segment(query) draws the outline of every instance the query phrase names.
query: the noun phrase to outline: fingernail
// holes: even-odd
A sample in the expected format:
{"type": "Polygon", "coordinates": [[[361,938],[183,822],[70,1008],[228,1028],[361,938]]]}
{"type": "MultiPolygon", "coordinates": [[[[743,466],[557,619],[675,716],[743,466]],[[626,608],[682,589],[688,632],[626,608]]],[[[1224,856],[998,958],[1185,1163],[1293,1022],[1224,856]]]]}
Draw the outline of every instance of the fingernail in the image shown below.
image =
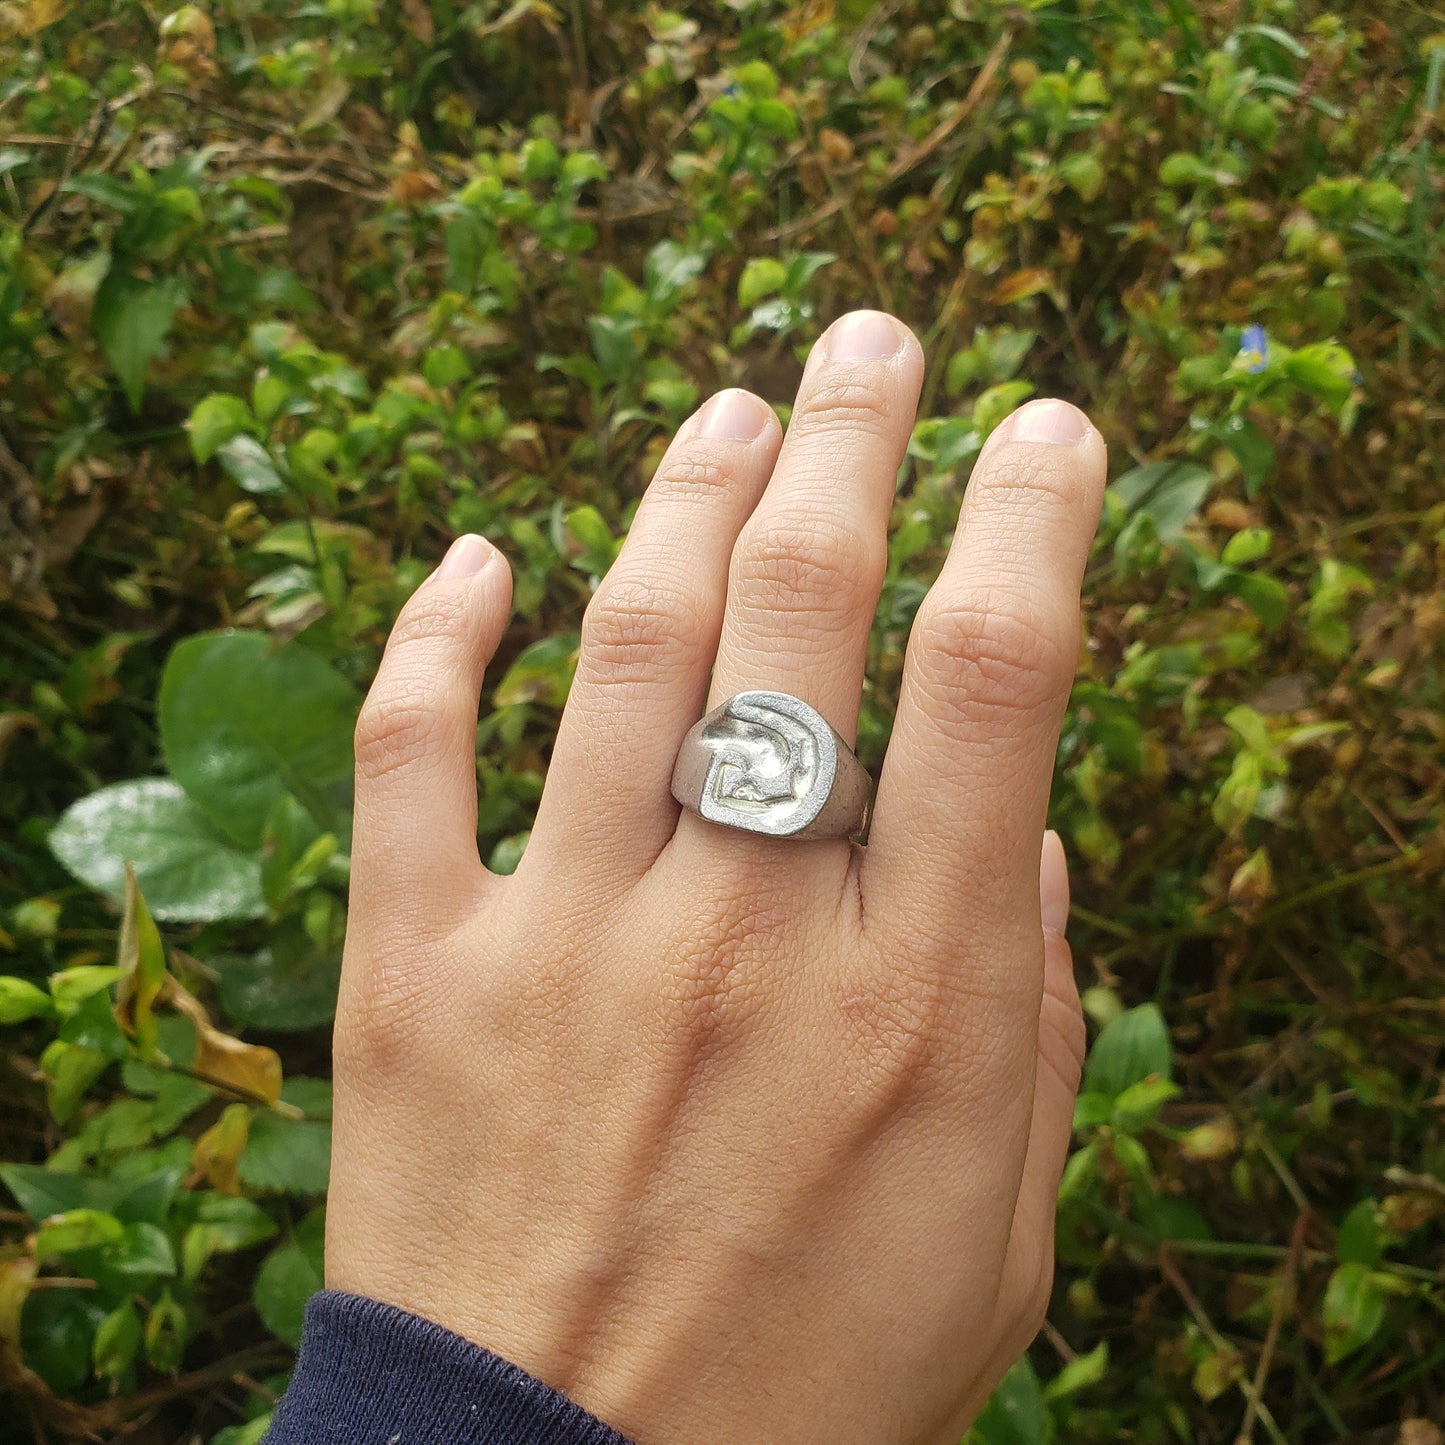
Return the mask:
{"type": "Polygon", "coordinates": [[[901,350],[905,341],[903,329],[890,315],[876,311],[859,311],[847,315],[829,329],[822,341],[827,358],[838,360],[873,361],[891,357],[901,350]]]}
{"type": "Polygon", "coordinates": [[[442,562],[432,575],[432,580],[462,580],[480,573],[498,554],[496,548],[484,538],[475,534],[466,534],[452,543],[442,562]]]}
{"type": "Polygon", "coordinates": [[[1000,425],[997,434],[1001,440],[1036,443],[1075,444],[1084,438],[1090,425],[1084,413],[1068,403],[1059,400],[1047,399],[1030,402],[1016,411],[1000,425]]]}
{"type": "Polygon", "coordinates": [[[1066,853],[1059,835],[1053,829],[1044,833],[1040,872],[1040,896],[1041,920],[1044,928],[1062,935],[1066,933],[1070,908],[1070,893],[1066,853]]]}
{"type": "Polygon", "coordinates": [[[745,390],[731,389],[719,393],[710,399],[699,414],[697,426],[699,435],[720,439],[728,439],[747,442],[754,440],[762,433],[766,420],[764,404],[745,390]]]}

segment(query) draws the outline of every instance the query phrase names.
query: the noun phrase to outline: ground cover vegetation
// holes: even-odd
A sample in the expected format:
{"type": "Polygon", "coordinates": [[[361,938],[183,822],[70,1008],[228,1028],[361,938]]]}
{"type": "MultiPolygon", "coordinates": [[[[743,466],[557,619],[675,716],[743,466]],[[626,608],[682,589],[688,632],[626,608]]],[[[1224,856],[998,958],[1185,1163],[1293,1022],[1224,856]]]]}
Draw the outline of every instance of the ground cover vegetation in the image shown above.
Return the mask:
{"type": "Polygon", "coordinates": [[[932,369],[898,496],[859,745],[871,766],[885,745],[908,625],[947,544],[971,462],[992,425],[1030,394],[1061,394],[1088,408],[1111,443],[1113,482],[1087,585],[1087,639],[1059,753],[1054,816],[1076,863],[1075,939],[1093,1041],[1060,1212],[1058,1286],[1047,1330],[973,1430],[974,1443],[1441,1441],[1445,1416],[1445,1133],[1442,1129],[1445,533],[1441,99],[1445,46],[1427,4],[1339,7],[1288,0],[1206,3],[755,0],[677,8],[583,0],[224,0],[182,7],[2,0],[0,16],[0,1012],[6,1053],[0,1135],[0,1439],[256,1442],[285,1379],[306,1293],[318,1285],[329,1137],[328,1030],[345,916],[351,723],[392,617],[456,532],[480,529],[506,549],[516,574],[516,612],[477,732],[482,854],[505,871],[523,850],[590,591],[611,562],[670,429],[712,388],[744,383],[783,405],[823,324],[860,303],[895,309],[924,337],[932,369]]]}

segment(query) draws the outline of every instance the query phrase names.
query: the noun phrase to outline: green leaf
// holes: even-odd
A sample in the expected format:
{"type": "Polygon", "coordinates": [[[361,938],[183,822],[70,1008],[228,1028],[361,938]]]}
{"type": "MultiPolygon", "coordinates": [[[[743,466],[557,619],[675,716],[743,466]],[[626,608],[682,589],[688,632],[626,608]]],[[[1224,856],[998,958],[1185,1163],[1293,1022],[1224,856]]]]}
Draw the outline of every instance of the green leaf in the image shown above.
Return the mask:
{"type": "Polygon", "coordinates": [[[690,249],[673,240],[664,240],[653,246],[647,255],[644,268],[645,285],[648,294],[654,301],[665,304],[670,302],[706,270],[709,258],[706,250],[690,249]]]}
{"type": "Polygon", "coordinates": [[[1235,416],[1228,419],[1222,426],[1219,433],[1239,463],[1245,479],[1247,496],[1251,499],[1257,496],[1276,459],[1276,450],[1273,444],[1258,426],[1242,417],[1235,416]]]}
{"type": "Polygon", "coordinates": [[[140,1317],[132,1300],[127,1299],[102,1320],[96,1331],[92,1346],[92,1360],[97,1376],[117,1382],[130,1369],[141,1346],[142,1330],[140,1317]]]}
{"type": "MultiPolygon", "coordinates": [[[[57,1123],[66,1123],[74,1112],[84,1094],[112,1062],[106,1053],[83,1044],[59,1038],[51,1042],[41,1054],[40,1063],[45,1082],[48,1105],[57,1123]]],[[[109,1009],[104,1009],[105,1016],[109,1018],[109,1009]]]]}
{"type": "Polygon", "coordinates": [[[1336,1241],[1336,1257],[1341,1264],[1356,1264],[1372,1267],[1379,1262],[1382,1250],[1377,1214],[1379,1206],[1372,1197],[1359,1202],[1346,1216],[1339,1228],[1336,1241]]]}
{"type": "Polygon", "coordinates": [[[619,383],[626,378],[638,360],[639,348],[637,338],[639,323],[631,317],[593,316],[588,319],[588,329],[593,351],[605,381],[619,383]]]}
{"type": "Polygon", "coordinates": [[[1221,785],[1211,806],[1211,816],[1218,827],[1227,834],[1233,834],[1253,815],[1264,785],[1264,776],[1260,754],[1243,748],[1235,757],[1229,774],[1221,785]]]}
{"type": "MultiPolygon", "coordinates": [[[[1157,1240],[1209,1240],[1214,1237],[1206,1220],[1193,1200],[1180,1196],[1141,1191],[1132,1200],[1133,1211],[1143,1225],[1157,1240]]],[[[1137,1140],[1131,1138],[1127,1142],[1140,1151],[1140,1156],[1147,1158],[1137,1140]]]]}
{"type": "Polygon", "coordinates": [[[1111,1121],[1122,1132],[1137,1132],[1153,1121],[1163,1106],[1180,1093],[1180,1088],[1169,1080],[1152,1075],[1129,1086],[1120,1093],[1114,1103],[1111,1121]]]}
{"type": "Polygon", "coordinates": [[[291,1237],[271,1252],[263,1262],[254,1282],[252,1298],[261,1320],[272,1333],[293,1346],[299,1343],[306,1304],[309,1298],[324,1286],[324,1210],[318,1208],[304,1219],[291,1237]]]}
{"type": "Polygon", "coordinates": [[[1044,1397],[1050,1401],[1067,1398],[1101,1382],[1107,1374],[1109,1361],[1109,1347],[1107,1342],[1101,1342],[1089,1352],[1070,1361],[1044,1386],[1044,1397]]]}
{"type": "Polygon", "coordinates": [[[563,633],[544,638],[523,650],[498,684],[494,696],[494,703],[498,707],[534,702],[555,706],[565,703],[577,662],[579,639],[577,633],[563,633]]]}
{"type": "Polygon", "coordinates": [[[302,1195],[324,1194],[328,1182],[331,1144],[331,1124],[325,1120],[290,1119],[276,1113],[262,1112],[253,1117],[246,1145],[239,1162],[239,1177],[248,1188],[302,1195]]]}
{"type": "Polygon", "coordinates": [[[1334,1365],[1373,1339],[1384,1323],[1386,1311],[1386,1294],[1367,1265],[1357,1262],[1345,1262],[1334,1271],[1326,1288],[1322,1309],[1326,1362],[1334,1365]]]}
{"type": "Polygon", "coordinates": [[[238,1250],[272,1238],[276,1232],[276,1222],[255,1203],[245,1198],[209,1192],[202,1196],[197,1218],[198,1222],[210,1230],[218,1248],[229,1250],[238,1250]]]}
{"type": "Polygon", "coordinates": [[[1129,1087],[1156,1075],[1167,1081],[1172,1073],[1172,1047],[1166,1023],[1157,1005],[1148,1003],[1121,1013],[1102,1030],[1088,1055],[1082,1086],[1084,1091],[1101,1093],[1117,1100],[1129,1087]]]}
{"type": "Polygon", "coordinates": [[[568,536],[582,551],[572,560],[575,567],[596,577],[604,576],[615,560],[622,546],[622,538],[614,538],[605,520],[597,509],[589,504],[567,512],[564,524],[568,536]]]}
{"type": "Polygon", "coordinates": [[[143,396],[145,375],[149,362],[161,349],[175,314],[188,298],[184,284],[174,276],[150,282],[113,268],[97,288],[91,315],[91,329],[121,381],[132,413],[138,411],[143,396]]]}
{"type": "Polygon", "coordinates": [[[783,287],[785,294],[795,299],[801,296],[814,276],[837,260],[837,254],[830,252],[804,252],[794,256],[789,262],[783,287]]]}
{"type": "Polygon", "coordinates": [[[82,195],[127,214],[144,200],[143,194],[138,188],[104,172],[87,172],[72,177],[63,183],[61,190],[82,195]]]}
{"type": "Polygon", "coordinates": [[[224,470],[243,490],[256,495],[275,495],[285,491],[285,483],[270,452],[257,438],[244,434],[238,434],[218,445],[215,452],[224,470]]]}
{"type": "Polygon", "coordinates": [[[1283,365],[1283,373],[1299,387],[1317,397],[1337,413],[1343,409],[1354,388],[1355,363],[1349,351],[1343,346],[1333,343],[1320,343],[1301,348],[1288,356],[1283,365]]]}
{"type": "Polygon", "coordinates": [[[223,955],[207,960],[219,975],[218,991],[225,1014],[234,1024],[273,1031],[291,1032],[317,1028],[334,1019],[340,974],[339,950],[319,951],[303,937],[277,932],[270,946],[252,955],[223,955]]]}
{"type": "Polygon", "coordinates": [[[1152,518],[1159,540],[1169,543],[1174,542],[1201,506],[1213,483],[1212,475],[1204,468],[1192,463],[1165,461],[1146,464],[1124,473],[1111,486],[1110,491],[1123,502],[1130,514],[1143,514],[1152,518]]]}
{"type": "Polygon", "coordinates": [[[1245,1374],[1245,1364],[1240,1352],[1231,1348],[1212,1349],[1199,1360],[1192,1375],[1192,1383],[1195,1393],[1207,1404],[1213,1402],[1245,1374]]]}
{"type": "Polygon", "coordinates": [[[1074,190],[1086,202],[1097,198],[1104,186],[1105,174],[1102,163],[1092,150],[1069,155],[1059,162],[1057,170],[1061,179],[1074,190]]]}
{"type": "Polygon", "coordinates": [[[50,850],[78,879],[118,900],[124,896],[127,863],[134,864],[137,880],[156,918],[195,921],[254,918],[266,912],[260,885],[260,860],[239,852],[173,780],[158,778],[126,781],[94,792],[69,808],[49,837],[50,850]]]}
{"type": "Polygon", "coordinates": [[[488,870],[499,876],[511,876],[519,865],[530,838],[530,829],[501,838],[494,847],[487,861],[488,870]]]}
{"type": "Polygon", "coordinates": [[[281,1095],[283,1101],[293,1106],[314,1119],[329,1119],[333,1111],[334,1091],[332,1082],[327,1079],[297,1075],[288,1075],[284,1083],[281,1095]]]}
{"type": "Polygon", "coordinates": [[[288,792],[280,795],[273,806],[264,826],[261,840],[263,893],[269,906],[276,912],[282,909],[293,891],[293,869],[321,835],[315,821],[299,801],[288,792]]]}
{"type": "Polygon", "coordinates": [[[95,1209],[79,1208],[51,1217],[36,1232],[36,1254],[41,1260],[120,1242],[125,1236],[125,1226],[112,1215],[95,1209]]]}
{"type": "Polygon", "coordinates": [[[176,1271],[176,1260],[169,1238],[161,1228],[150,1222],[140,1221],[126,1225],[123,1239],[107,1251],[107,1265],[123,1275],[146,1281],[174,1275],[176,1271]]]}
{"type": "Polygon", "coordinates": [[[1291,611],[1290,595],[1284,585],[1275,578],[1263,574],[1232,571],[1221,581],[1221,589],[1238,598],[1256,615],[1270,632],[1276,632],[1283,626],[1291,611]]]}
{"type": "Polygon", "coordinates": [[[972,419],[984,436],[991,432],[1024,401],[1034,393],[1035,389],[1032,383],[1021,380],[1011,380],[989,387],[980,394],[973,406],[972,419]]]}
{"type": "Polygon", "coordinates": [[[1076,1098],[1075,1102],[1072,1128],[1077,1132],[1097,1128],[1109,1122],[1114,1112],[1114,1099],[1110,1095],[1092,1092],[1081,1092],[1076,1098]]]}
{"type": "Polygon", "coordinates": [[[760,98],[770,98],[778,94],[779,84],[777,73],[763,60],[751,60],[737,66],[732,75],[732,80],[739,89],[751,97],[760,98]]]}
{"type": "Polygon", "coordinates": [[[428,384],[436,388],[444,388],[456,384],[469,376],[473,369],[465,354],[455,346],[447,345],[435,348],[427,353],[423,363],[423,374],[428,384]]]}
{"type": "Polygon", "coordinates": [[[181,1254],[183,1279],[193,1283],[200,1275],[209,1259],[216,1254],[239,1251],[272,1238],[278,1230],[275,1222],[267,1213],[249,1199],[208,1192],[202,1196],[195,1223],[187,1230],[182,1242],[181,1254]]]}
{"type": "Polygon", "coordinates": [[[1226,713],[1223,720],[1249,750],[1262,756],[1271,755],[1274,751],[1265,719],[1257,711],[1245,704],[1237,704],[1226,713]]]}
{"type": "Polygon", "coordinates": [[[122,1192],[121,1186],[111,1179],[53,1171],[37,1165],[0,1164],[0,1176],[26,1215],[35,1222],[76,1210],[87,1209],[111,1212],[122,1192]]]}
{"type": "Polygon", "coordinates": [[[51,975],[48,982],[56,1014],[63,1019],[73,1016],[87,1000],[97,993],[109,989],[119,976],[119,967],[112,965],[77,965],[51,975]]]}
{"type": "Polygon", "coordinates": [[[166,1291],[150,1309],[144,1327],[143,1336],[146,1358],[155,1369],[164,1373],[172,1373],[179,1368],[186,1340],[188,1321],[183,1307],[166,1291]]]}
{"type": "Polygon", "coordinates": [[[296,644],[275,645],[267,635],[254,632],[223,632],[189,637],[172,650],[163,677],[159,705],[161,741],[169,769],[191,799],[242,848],[258,848],[269,816],[285,793],[295,795],[320,825],[342,837],[349,836],[349,805],[353,764],[352,734],[360,699],[354,686],[324,660],[296,644]]]}
{"type": "Polygon", "coordinates": [[[1269,527],[1253,526],[1242,529],[1229,538],[1221,552],[1221,561],[1228,567],[1241,567],[1267,557],[1272,546],[1273,534],[1269,527]]]}
{"type": "Polygon", "coordinates": [[[977,1418],[967,1440],[969,1445],[1049,1445],[1053,1438],[1053,1424],[1038,1377],[1030,1360],[1025,1355],[1009,1370],[977,1418]]]}
{"type": "Polygon", "coordinates": [[[36,1017],[46,1016],[55,1012],[51,997],[47,992],[28,980],[12,976],[0,976],[0,1025],[14,1025],[36,1017]]]}
{"type": "Polygon", "coordinates": [[[93,1341],[108,1312],[91,1291],[65,1288],[32,1291],[25,1300],[21,1318],[21,1339],[26,1361],[57,1394],[69,1395],[79,1389],[89,1376],[93,1357],[93,1341]]]}
{"type": "Polygon", "coordinates": [[[33,157],[34,152],[6,146],[0,149],[0,178],[26,166],[33,157]]]}
{"type": "Polygon", "coordinates": [[[740,306],[751,308],[764,298],[781,290],[787,279],[787,268],[783,263],[772,257],[754,257],[747,262],[738,283],[737,295],[740,306]]]}
{"type": "Polygon", "coordinates": [[[1102,1138],[1095,1137],[1068,1157],[1059,1186],[1059,1197],[1061,1201],[1077,1198],[1085,1192],[1097,1176],[1102,1149],[1102,1138]]]}
{"type": "Polygon", "coordinates": [[[269,1411],[242,1425],[225,1427],[212,1437],[208,1445],[260,1445],[270,1431],[274,1420],[274,1411],[269,1411]]]}
{"type": "Polygon", "coordinates": [[[192,454],[197,463],[205,463],[225,444],[255,426],[250,408],[242,398],[224,393],[213,393],[202,399],[193,409],[187,424],[192,454]]]}

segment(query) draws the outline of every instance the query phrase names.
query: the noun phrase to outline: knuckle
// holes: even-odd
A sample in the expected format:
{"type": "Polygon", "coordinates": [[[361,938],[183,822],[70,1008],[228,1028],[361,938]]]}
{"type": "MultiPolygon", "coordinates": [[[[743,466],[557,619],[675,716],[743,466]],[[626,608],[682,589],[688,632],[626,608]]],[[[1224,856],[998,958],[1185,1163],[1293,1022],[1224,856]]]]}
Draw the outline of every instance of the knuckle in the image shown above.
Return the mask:
{"type": "Polygon", "coordinates": [[[413,762],[432,749],[443,710],[439,686],[422,675],[410,671],[399,678],[373,686],[359,714],[354,737],[355,762],[358,773],[368,780],[380,779],[413,762]]]}
{"type": "Polygon", "coordinates": [[[695,657],[703,646],[703,609],[698,600],[668,587],[631,578],[604,582],[584,612],[581,636],[581,658],[590,676],[602,682],[652,682],[672,677],[695,657]]]}
{"type": "Polygon", "coordinates": [[[1002,448],[989,464],[976,469],[976,479],[969,482],[975,495],[1021,507],[1071,505],[1078,501],[1084,491],[1084,483],[1072,456],[1059,456],[1056,449],[1014,446],[1002,448]]]}
{"type": "Polygon", "coordinates": [[[394,624],[388,645],[388,652],[408,649],[434,641],[464,636],[471,631],[476,609],[464,589],[423,587],[410,598],[394,624]]]}
{"type": "Polygon", "coordinates": [[[669,1017],[673,1037],[682,1042],[691,1060],[706,1060],[752,1026],[763,1007],[767,991],[767,972],[757,941],[782,937],[787,926],[787,908],[782,899],[762,889],[756,891],[735,886],[707,890],[708,903],[698,915],[696,925],[687,935],[677,938],[668,953],[671,962],[654,988],[669,1017]]]}
{"type": "Polygon", "coordinates": [[[401,948],[387,948],[359,963],[347,962],[332,1043],[336,1074],[349,1080],[382,1080],[396,1075],[409,1076],[418,1066],[421,1042],[430,1037],[436,982],[429,971],[416,967],[417,959],[401,948]]]}
{"type": "Polygon", "coordinates": [[[897,958],[878,955],[839,999],[839,1015],[845,1032],[847,1049],[862,1081],[854,1095],[865,1099],[885,1116],[895,1112],[904,1101],[923,1092],[929,1078],[942,1075],[955,1018],[954,1002],[943,969],[929,967],[924,953],[910,966],[901,966],[897,958]]]}
{"type": "Polygon", "coordinates": [[[733,481],[733,472],[716,457],[700,450],[689,448],[677,456],[669,458],[653,484],[673,495],[706,497],[729,489],[733,481]]]}
{"type": "Polygon", "coordinates": [[[1061,629],[1035,614],[1015,596],[989,593],[935,604],[918,616],[915,651],[917,673],[944,726],[951,715],[963,724],[1007,718],[1017,721],[1049,713],[1061,704],[1072,680],[1077,660],[1071,634],[1066,642],[1061,629]]]}
{"type": "Polygon", "coordinates": [[[785,516],[768,520],[748,533],[740,544],[734,562],[733,581],[736,594],[750,606],[787,615],[803,613],[851,620],[858,611],[871,608],[881,584],[885,561],[882,542],[843,520],[785,516]]]}
{"type": "Polygon", "coordinates": [[[887,388],[866,376],[825,368],[814,382],[803,405],[794,415],[789,429],[796,435],[841,429],[872,435],[890,433],[897,425],[897,415],[887,388]]]}

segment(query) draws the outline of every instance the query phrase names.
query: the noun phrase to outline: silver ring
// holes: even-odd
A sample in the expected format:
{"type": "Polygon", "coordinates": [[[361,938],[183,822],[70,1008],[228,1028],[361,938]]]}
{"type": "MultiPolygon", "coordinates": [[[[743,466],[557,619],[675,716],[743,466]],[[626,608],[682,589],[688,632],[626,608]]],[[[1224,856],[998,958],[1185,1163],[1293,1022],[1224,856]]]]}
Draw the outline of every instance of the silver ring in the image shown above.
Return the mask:
{"type": "Polygon", "coordinates": [[[873,790],[870,777],[844,740],[817,711],[797,697],[778,691],[741,692],[712,710],[688,731],[677,756],[671,787],[677,802],[711,822],[774,837],[866,839],[873,790]]]}

